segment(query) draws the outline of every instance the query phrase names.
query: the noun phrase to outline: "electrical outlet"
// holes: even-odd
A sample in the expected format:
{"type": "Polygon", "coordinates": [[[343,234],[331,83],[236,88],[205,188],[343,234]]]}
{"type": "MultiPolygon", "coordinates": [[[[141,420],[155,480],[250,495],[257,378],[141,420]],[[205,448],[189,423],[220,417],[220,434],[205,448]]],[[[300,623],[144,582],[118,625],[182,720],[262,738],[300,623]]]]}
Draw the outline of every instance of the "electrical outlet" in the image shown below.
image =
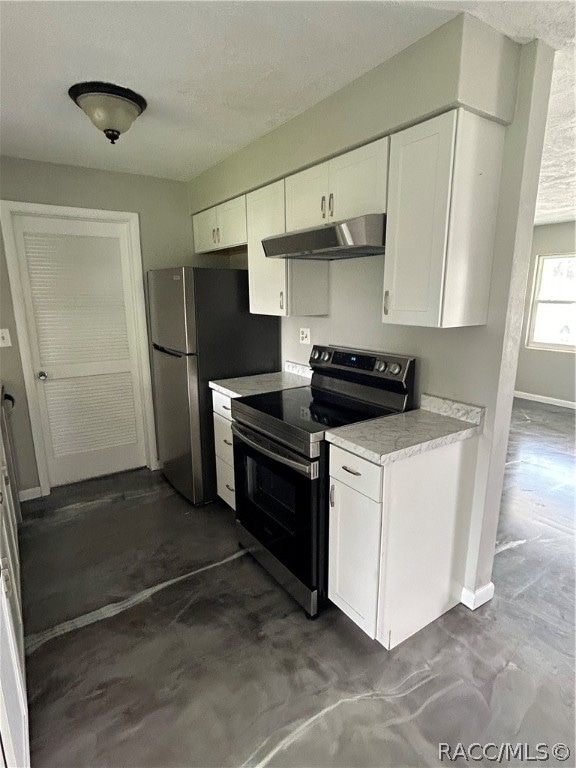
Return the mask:
{"type": "Polygon", "coordinates": [[[300,328],[300,330],[299,339],[301,344],[310,345],[311,341],[310,340],[310,329],[308,328],[300,328]]]}
{"type": "Polygon", "coordinates": [[[12,347],[9,329],[0,329],[0,347],[12,347]]]}

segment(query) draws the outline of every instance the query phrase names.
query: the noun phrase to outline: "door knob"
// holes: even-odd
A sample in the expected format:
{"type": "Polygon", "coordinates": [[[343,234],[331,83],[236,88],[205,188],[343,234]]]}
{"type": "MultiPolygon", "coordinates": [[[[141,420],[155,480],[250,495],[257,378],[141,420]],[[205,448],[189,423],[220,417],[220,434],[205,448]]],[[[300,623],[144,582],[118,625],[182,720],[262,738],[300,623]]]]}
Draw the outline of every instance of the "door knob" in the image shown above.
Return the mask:
{"type": "Polygon", "coordinates": [[[37,375],[37,378],[42,381],[46,380],[48,378],[48,374],[44,371],[39,371],[37,375]]]}

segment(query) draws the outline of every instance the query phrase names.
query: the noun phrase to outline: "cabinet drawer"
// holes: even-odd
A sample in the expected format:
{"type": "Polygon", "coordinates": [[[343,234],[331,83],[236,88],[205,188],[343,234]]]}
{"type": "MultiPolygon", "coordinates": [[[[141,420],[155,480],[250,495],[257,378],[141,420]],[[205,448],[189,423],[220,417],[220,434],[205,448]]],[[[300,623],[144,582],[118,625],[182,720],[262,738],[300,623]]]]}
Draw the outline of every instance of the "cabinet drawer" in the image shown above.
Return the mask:
{"type": "Polygon", "coordinates": [[[219,497],[227,503],[232,509],[236,510],[235,499],[234,470],[232,466],[227,463],[218,456],[216,456],[217,493],[219,497]]]}
{"type": "Polygon", "coordinates": [[[381,502],[382,494],[382,468],[331,444],[330,449],[330,476],[336,478],[349,487],[370,498],[377,502],[381,502]]]}
{"type": "Polygon", "coordinates": [[[232,422],[216,413],[213,414],[214,424],[215,454],[222,459],[229,465],[233,465],[233,451],[232,430],[231,428],[232,422]]]}
{"type": "Polygon", "coordinates": [[[213,402],[213,411],[228,420],[232,420],[231,411],[231,398],[213,390],[212,392],[213,402]]]}

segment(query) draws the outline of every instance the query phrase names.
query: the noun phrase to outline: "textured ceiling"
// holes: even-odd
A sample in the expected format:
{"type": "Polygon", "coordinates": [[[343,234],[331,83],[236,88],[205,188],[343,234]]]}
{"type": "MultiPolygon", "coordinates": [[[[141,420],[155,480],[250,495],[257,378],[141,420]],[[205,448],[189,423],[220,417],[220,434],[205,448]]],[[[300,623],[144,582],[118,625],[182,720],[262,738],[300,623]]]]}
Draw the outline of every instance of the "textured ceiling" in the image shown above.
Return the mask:
{"type": "Polygon", "coordinates": [[[576,181],[574,158],[575,113],[574,104],[574,4],[570,2],[400,2],[288,2],[213,1],[207,2],[0,2],[0,83],[2,102],[0,117],[0,150],[2,155],[187,180],[329,95],[465,10],[521,43],[538,37],[562,52],[557,54],[538,206],[538,221],[573,218],[576,181]],[[75,82],[92,79],[116,82],[143,93],[150,107],[113,149],[67,97],[67,88],[75,82]]]}

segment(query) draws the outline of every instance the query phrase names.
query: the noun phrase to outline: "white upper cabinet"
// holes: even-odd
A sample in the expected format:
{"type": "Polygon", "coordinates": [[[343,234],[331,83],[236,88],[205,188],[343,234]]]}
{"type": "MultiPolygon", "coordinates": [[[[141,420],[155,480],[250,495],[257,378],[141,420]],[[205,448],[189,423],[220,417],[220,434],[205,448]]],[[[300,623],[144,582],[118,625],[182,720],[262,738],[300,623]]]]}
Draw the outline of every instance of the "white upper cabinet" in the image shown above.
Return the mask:
{"type": "Polygon", "coordinates": [[[459,109],[444,114],[393,135],[391,139],[384,286],[383,322],[407,325],[442,327],[478,325],[486,323],[505,128],[501,125],[459,109]]]}
{"type": "Polygon", "coordinates": [[[241,245],[247,243],[246,212],[246,196],[242,195],[227,202],[206,210],[193,216],[193,225],[195,253],[201,253],[241,245]]]}
{"type": "Polygon", "coordinates": [[[247,226],[250,309],[252,313],[284,316],[293,315],[321,315],[328,313],[328,266],[327,262],[267,258],[262,247],[261,239],[285,232],[285,202],[284,179],[247,194],[247,226]]]}
{"type": "Polygon", "coordinates": [[[382,213],[386,210],[387,171],[389,138],[381,139],[286,178],[286,231],[296,230],[371,213],[382,213]]]}

